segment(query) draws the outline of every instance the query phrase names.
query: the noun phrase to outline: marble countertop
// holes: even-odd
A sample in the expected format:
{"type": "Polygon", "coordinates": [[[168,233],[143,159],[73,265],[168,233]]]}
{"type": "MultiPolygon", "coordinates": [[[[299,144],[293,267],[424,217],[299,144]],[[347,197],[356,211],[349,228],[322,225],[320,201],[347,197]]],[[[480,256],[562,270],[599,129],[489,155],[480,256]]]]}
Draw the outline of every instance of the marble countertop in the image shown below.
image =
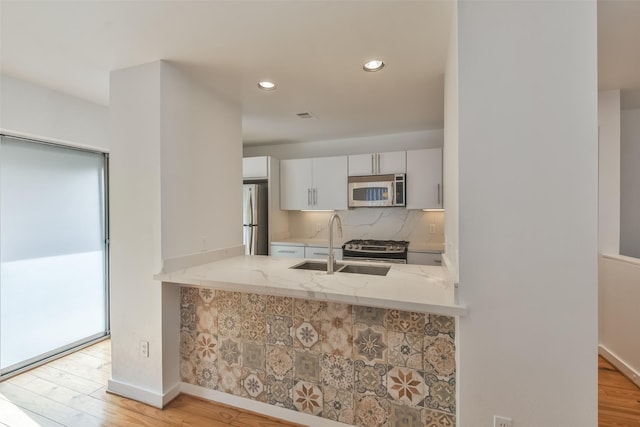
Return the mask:
{"type": "MultiPolygon", "coordinates": [[[[272,245],[305,246],[328,247],[328,240],[324,239],[298,238],[290,238],[271,242],[272,245]]],[[[408,250],[412,252],[440,253],[444,252],[444,243],[416,242],[410,242],[408,250]]],[[[335,239],[334,244],[336,248],[341,248],[345,241],[341,239],[335,239]]]]}
{"type": "MultiPolygon", "coordinates": [[[[217,289],[295,297],[378,307],[456,316],[465,315],[467,311],[466,307],[458,304],[455,299],[455,290],[444,267],[420,265],[401,265],[393,264],[387,276],[378,276],[348,273],[337,273],[330,275],[320,271],[298,270],[288,268],[304,261],[303,259],[263,256],[237,256],[210,263],[196,266],[170,273],[158,274],[154,278],[163,282],[192,285],[217,289]]],[[[348,264],[366,264],[368,263],[350,262],[348,264]]]]}

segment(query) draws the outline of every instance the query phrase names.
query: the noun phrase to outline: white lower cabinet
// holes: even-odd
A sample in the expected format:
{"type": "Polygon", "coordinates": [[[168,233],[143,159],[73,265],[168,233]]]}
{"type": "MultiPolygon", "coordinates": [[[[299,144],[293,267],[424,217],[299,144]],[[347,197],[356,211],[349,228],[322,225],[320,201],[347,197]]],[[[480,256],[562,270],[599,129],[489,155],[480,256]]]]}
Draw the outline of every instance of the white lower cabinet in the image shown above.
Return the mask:
{"type": "Polygon", "coordinates": [[[439,266],[442,264],[441,255],[440,253],[413,252],[409,251],[407,257],[407,264],[431,265],[435,265],[439,266]]]}
{"type": "Polygon", "coordinates": [[[298,258],[304,258],[305,256],[304,251],[305,253],[305,248],[302,246],[275,245],[274,245],[271,245],[271,256],[287,257],[298,258]]]}
{"type": "MultiPolygon", "coordinates": [[[[304,258],[309,259],[327,259],[329,251],[328,252],[328,247],[304,247],[304,258]]],[[[336,260],[342,260],[342,248],[334,248],[333,252],[336,260]]]]}

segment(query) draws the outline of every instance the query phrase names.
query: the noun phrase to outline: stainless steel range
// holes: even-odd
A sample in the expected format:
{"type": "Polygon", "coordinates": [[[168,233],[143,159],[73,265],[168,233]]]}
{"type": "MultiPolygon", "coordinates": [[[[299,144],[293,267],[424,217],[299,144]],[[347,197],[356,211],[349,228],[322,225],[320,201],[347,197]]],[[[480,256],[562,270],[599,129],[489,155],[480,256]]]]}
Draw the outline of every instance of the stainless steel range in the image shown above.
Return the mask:
{"type": "Polygon", "coordinates": [[[407,256],[409,241],[377,240],[350,240],[343,245],[343,259],[357,261],[372,261],[402,263],[407,264],[407,256]]]}

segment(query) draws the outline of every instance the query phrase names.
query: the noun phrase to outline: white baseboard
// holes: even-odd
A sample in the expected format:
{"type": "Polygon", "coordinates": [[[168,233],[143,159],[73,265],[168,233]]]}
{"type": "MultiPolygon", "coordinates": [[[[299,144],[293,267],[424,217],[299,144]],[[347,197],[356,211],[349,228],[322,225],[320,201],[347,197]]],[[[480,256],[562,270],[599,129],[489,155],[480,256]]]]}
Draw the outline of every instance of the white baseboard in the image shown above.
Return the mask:
{"type": "Polygon", "coordinates": [[[621,372],[635,384],[640,388],[640,373],[635,370],[616,355],[612,352],[602,345],[598,345],[598,353],[615,367],[621,372]]]}
{"type": "Polygon", "coordinates": [[[111,379],[108,382],[107,391],[117,395],[138,401],[149,405],[161,409],[168,403],[180,394],[181,390],[181,383],[177,383],[169,389],[166,393],[162,394],[146,389],[126,383],[111,379]]]}
{"type": "Polygon", "coordinates": [[[181,392],[190,395],[217,402],[223,404],[240,408],[267,416],[312,427],[316,426],[329,427],[344,427],[350,425],[340,422],[334,421],[284,408],[248,399],[190,384],[182,382],[181,385],[181,392]]]}

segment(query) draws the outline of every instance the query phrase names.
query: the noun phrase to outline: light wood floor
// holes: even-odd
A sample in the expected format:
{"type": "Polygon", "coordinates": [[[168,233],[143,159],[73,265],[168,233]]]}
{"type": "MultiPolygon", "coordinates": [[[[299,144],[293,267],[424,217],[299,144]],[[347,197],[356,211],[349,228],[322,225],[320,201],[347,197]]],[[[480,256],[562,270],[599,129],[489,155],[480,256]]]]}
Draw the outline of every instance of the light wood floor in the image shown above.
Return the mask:
{"type": "Polygon", "coordinates": [[[598,369],[599,395],[599,427],[636,427],[640,426],[640,389],[636,385],[614,368],[611,364],[601,357],[599,357],[598,369]]]}
{"type": "Polygon", "coordinates": [[[107,340],[45,365],[0,382],[0,426],[20,427],[41,426],[76,426],[80,427],[99,426],[141,426],[156,427],[160,426],[255,427],[294,427],[299,425],[265,417],[239,409],[217,404],[187,395],[180,395],[163,410],[105,392],[111,373],[110,341],[107,340]]]}
{"type": "MultiPolygon", "coordinates": [[[[155,427],[159,426],[258,427],[293,427],[298,425],[265,417],[239,409],[217,404],[186,395],[180,395],[163,410],[151,407],[141,403],[106,393],[106,384],[111,375],[110,352],[110,341],[107,340],[0,383],[0,426],[19,427],[44,426],[142,426],[155,427]]],[[[599,427],[640,427],[640,389],[603,359],[599,357],[599,427]]]]}

